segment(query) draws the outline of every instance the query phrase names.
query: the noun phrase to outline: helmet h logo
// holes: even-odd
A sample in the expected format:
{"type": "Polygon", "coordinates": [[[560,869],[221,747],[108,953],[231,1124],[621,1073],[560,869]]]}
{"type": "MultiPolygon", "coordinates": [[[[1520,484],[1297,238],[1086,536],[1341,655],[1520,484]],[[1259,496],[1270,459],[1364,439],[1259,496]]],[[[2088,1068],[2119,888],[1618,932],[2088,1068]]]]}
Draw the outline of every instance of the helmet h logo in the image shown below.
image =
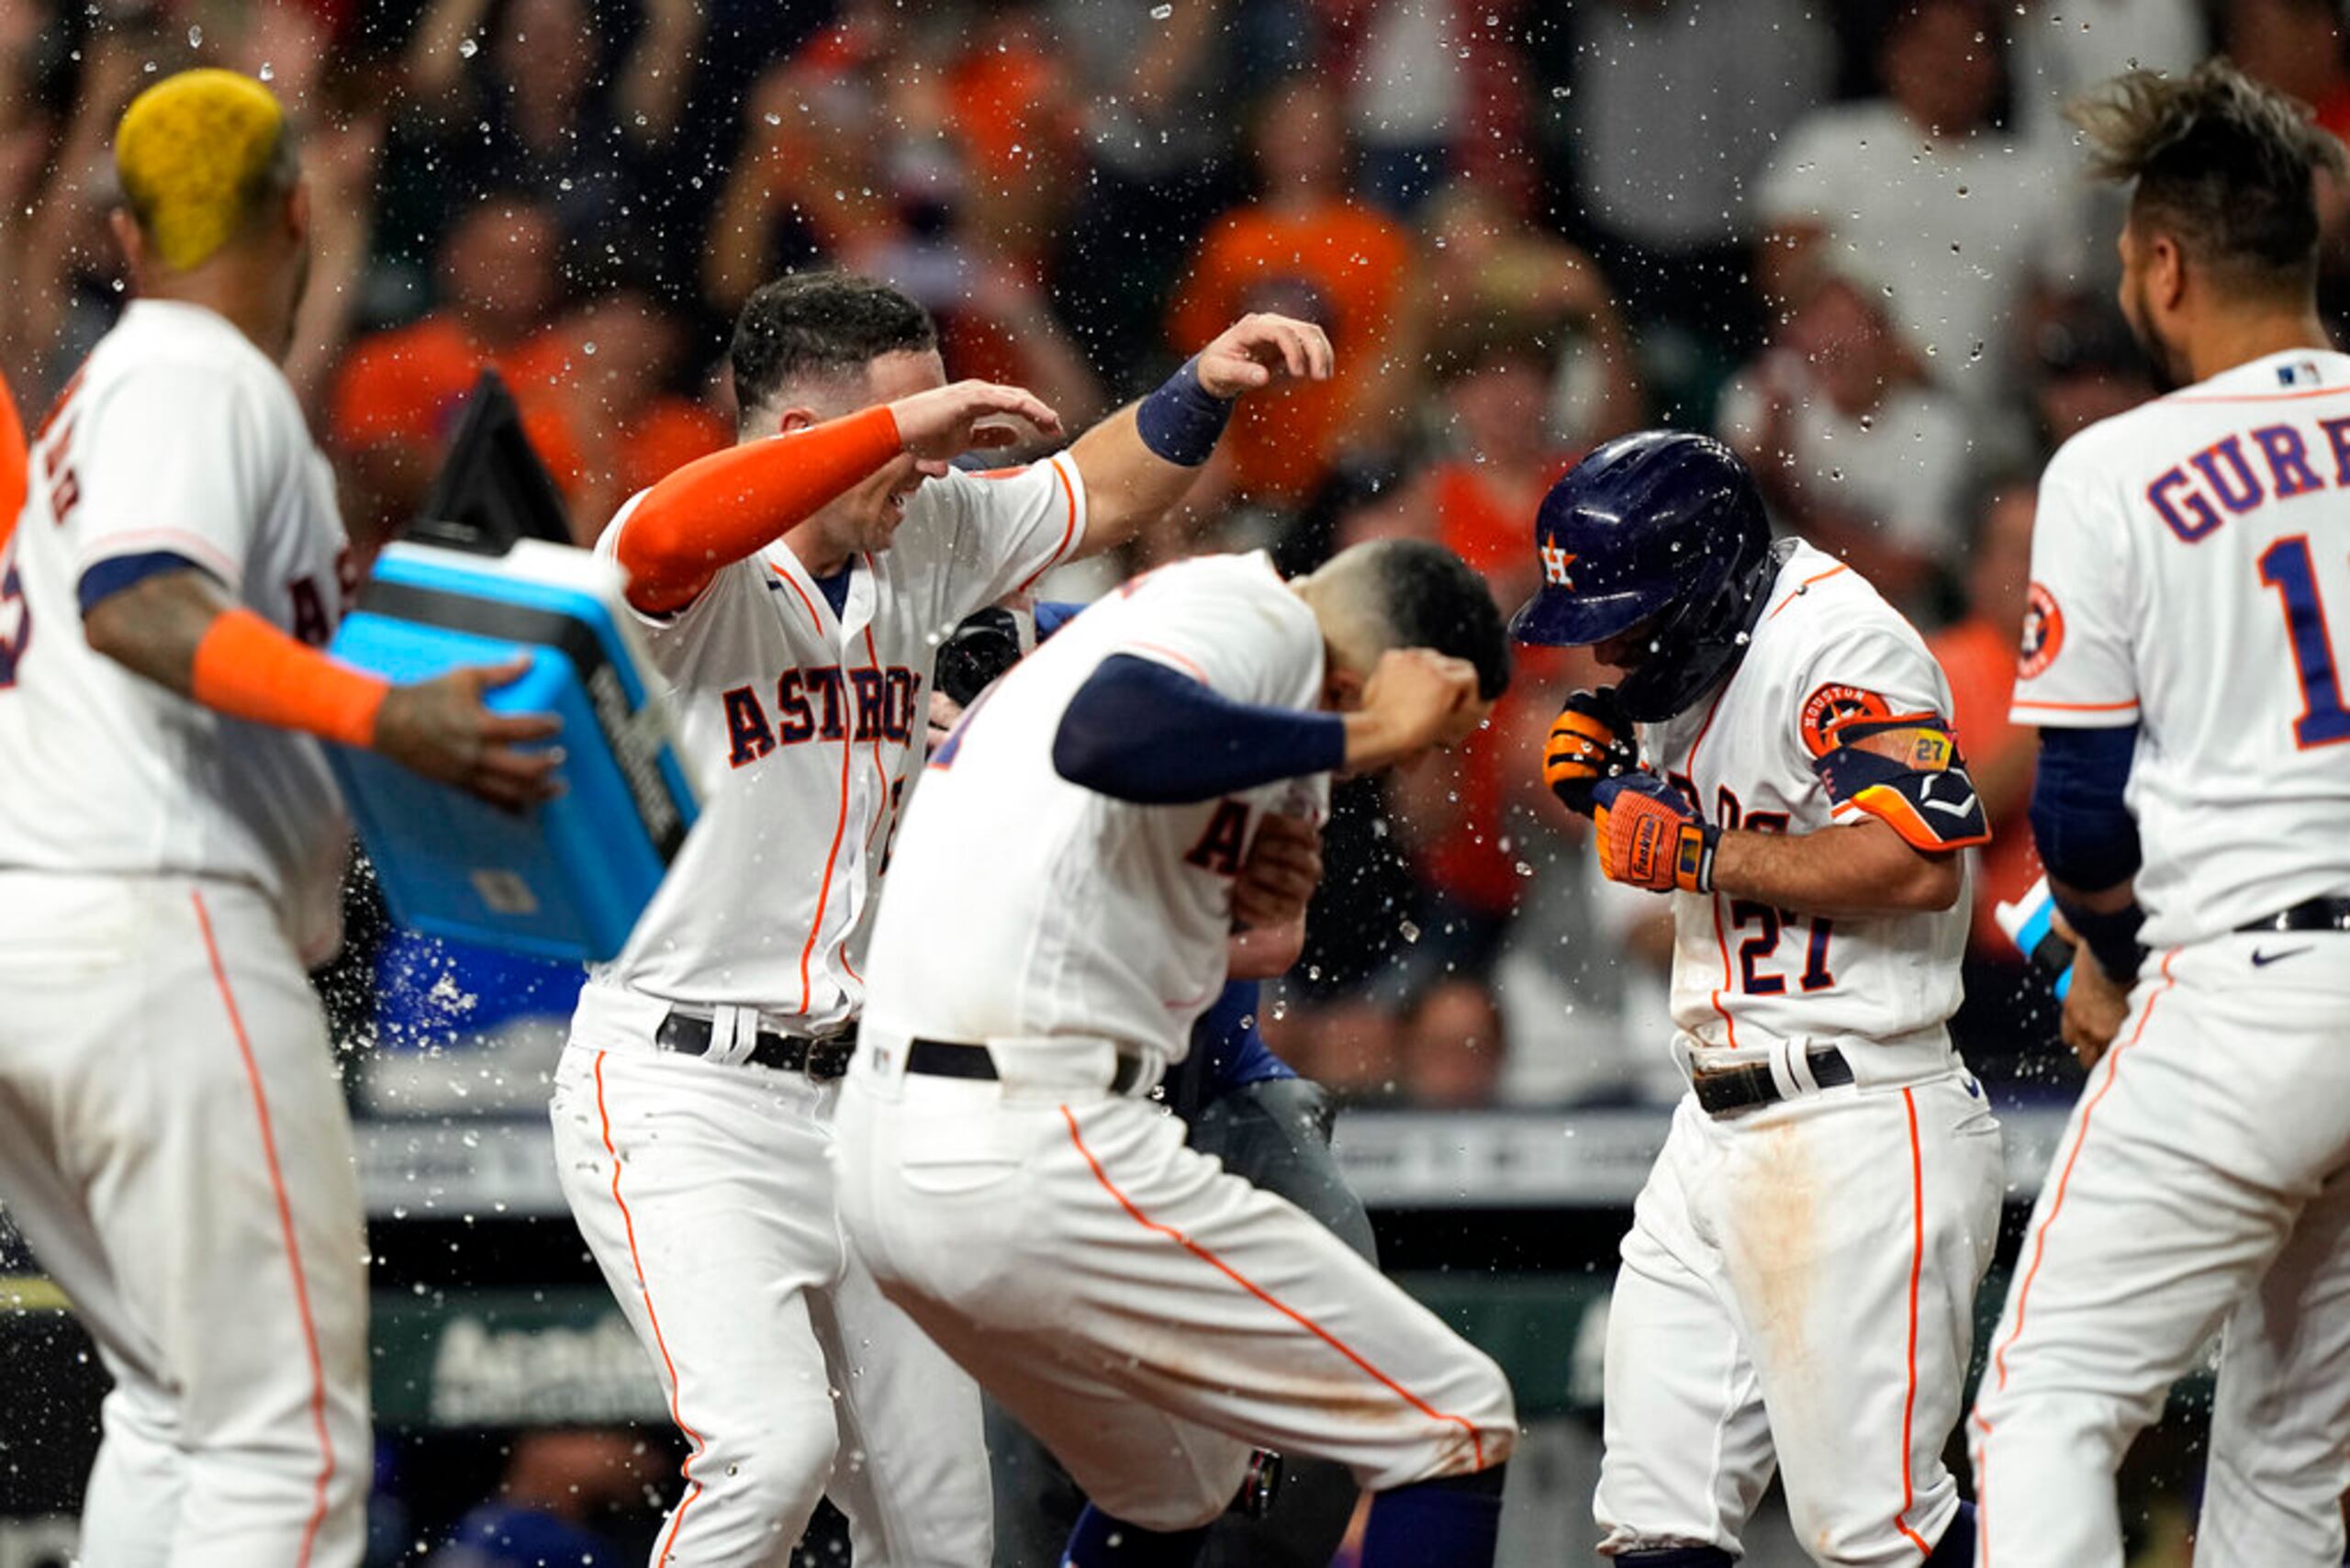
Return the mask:
{"type": "Polygon", "coordinates": [[[1574,587],[1568,569],[1577,556],[1556,545],[1544,545],[1539,550],[1546,581],[1573,592],[1574,587]]]}

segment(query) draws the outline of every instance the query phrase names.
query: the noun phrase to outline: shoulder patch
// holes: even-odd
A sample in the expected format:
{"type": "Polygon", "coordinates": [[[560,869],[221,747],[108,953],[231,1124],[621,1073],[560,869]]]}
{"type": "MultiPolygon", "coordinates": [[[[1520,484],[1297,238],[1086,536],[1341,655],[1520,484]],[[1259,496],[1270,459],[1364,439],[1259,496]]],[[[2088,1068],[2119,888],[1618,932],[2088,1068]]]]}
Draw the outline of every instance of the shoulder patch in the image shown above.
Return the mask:
{"type": "Polygon", "coordinates": [[[1818,688],[1805,700],[1800,717],[1800,731],[1807,749],[1814,758],[1823,756],[1837,745],[1833,732],[1841,725],[1856,719],[1881,720],[1891,717],[1891,709],[1882,697],[1866,689],[1841,683],[1828,683],[1818,688]]]}
{"type": "Polygon", "coordinates": [[[2019,678],[2031,679],[2044,672],[2056,657],[2063,644],[2065,626],[2063,615],[2053,594],[2042,584],[2034,580],[2030,586],[2028,603],[2022,625],[2019,667],[2019,678]]]}

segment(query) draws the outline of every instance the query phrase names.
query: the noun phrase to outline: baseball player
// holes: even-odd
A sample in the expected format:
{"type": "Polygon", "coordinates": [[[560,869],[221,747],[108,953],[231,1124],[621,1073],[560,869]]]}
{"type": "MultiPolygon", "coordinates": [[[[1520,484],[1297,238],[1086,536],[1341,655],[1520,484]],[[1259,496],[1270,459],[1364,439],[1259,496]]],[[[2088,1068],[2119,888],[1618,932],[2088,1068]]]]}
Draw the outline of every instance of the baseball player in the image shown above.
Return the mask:
{"type": "Polygon", "coordinates": [[[629,593],[678,709],[683,743],[722,784],[622,953],[590,975],[558,1071],[552,1113],[562,1182],[576,1220],[668,1391],[672,1416],[690,1445],[682,1492],[654,1547],[655,1564],[780,1564],[824,1493],[846,1513],[859,1564],[968,1568],[989,1559],[989,1487],[976,1387],[874,1289],[840,1244],[828,1159],[835,1095],[865,998],[861,932],[922,748],[934,653],[957,622],[1073,557],[1114,544],[1177,500],[1210,454],[1234,397],[1281,379],[1326,376],[1330,347],[1316,329],[1276,317],[1250,317],[1221,335],[1149,398],[1112,416],[1049,461],[981,476],[946,464],[1007,414],[1055,431],[1053,412],[1018,389],[946,381],[931,319],[894,288],[829,272],[767,285],[744,307],[731,350],[743,444],[683,468],[623,506],[597,547],[629,571],[629,593]]]}
{"type": "Polygon", "coordinates": [[[2350,357],[2333,352],[2316,309],[2317,174],[2344,177],[2344,150],[2301,106],[2215,61],[2181,78],[2132,72],[2076,108],[2100,175],[2135,183],[2120,243],[2124,314],[2173,394],[2083,431],[2055,454],[2040,486],[2029,618],[2012,715],[2042,732],[2031,821],[2060,909],[2078,940],[2062,1029],[2090,1075],[2041,1192],[1969,1427],[1988,1562],[2091,1568],[2122,1562],[2112,1473],[2135,1434],[2159,1414],[2167,1388],[2225,1325],[2197,1564],[2308,1568],[2344,1561],[2341,1497],[2350,1484],[2350,732],[2339,661],[2350,632],[2350,357]]]}
{"type": "Polygon", "coordinates": [[[114,143],[125,208],[113,218],[138,297],[71,381],[38,434],[22,522],[0,554],[0,1194],[27,1241],[73,1302],[114,1380],[85,1502],[79,1561],[92,1568],[353,1565],[361,1560],[369,1450],[363,1214],[342,1095],[306,969],[335,948],[346,828],[319,740],[369,746],[511,807],[545,796],[556,756],[518,745],[553,734],[553,719],[492,717],[479,693],[520,666],[391,689],[320,654],[352,583],[331,479],[281,369],[306,274],[308,204],[281,106],[258,82],[219,70],[167,77],[129,105],[114,143]]]}
{"type": "Polygon", "coordinates": [[[1551,734],[1544,776],[1569,807],[1595,816],[1595,855],[1609,879],[1672,896],[1677,934],[1672,988],[1675,1056],[1690,1082],[1623,1245],[1606,1342],[1605,1454],[1595,1506],[1606,1555],[1645,1568],[1728,1568],[1775,1464],[1798,1538],[1822,1564],[1968,1562],[1973,1523],[1941,1458],[1969,1361],[1974,1294],[1996,1240],[2003,1179],[1998,1127],[1948,1038],[1968,916],[1963,849],[1988,835],[1949,727],[1947,682],[1915,632],[1859,575],[1805,543],[1772,542],[1753,479],[1725,446],[1704,437],[1659,431],[1625,436],[1596,450],[1550,491],[1535,523],[1544,583],[1512,625],[1527,643],[1592,646],[1619,684],[1571,696],[1551,734]]]}
{"type": "Polygon", "coordinates": [[[1481,580],[1434,545],[1389,541],[1351,549],[1292,587],[1261,555],[1202,557],[1148,574],[1080,616],[986,693],[936,753],[901,834],[870,951],[873,1002],[839,1126],[842,1217],[852,1244],[890,1295],[1053,1452],[1093,1501],[1069,1540],[1071,1564],[1185,1564],[1240,1484],[1253,1445],[1343,1461],[1379,1499],[1364,1556],[1372,1566],[1489,1564],[1516,1417],[1502,1374],[1326,1228],[1185,1146],[1181,1125],[1142,1099],[1225,983],[1235,879],[1266,813],[1302,815],[1328,772],[1374,770],[1467,735],[1507,681],[1503,630],[1481,580]]]}
{"type": "MultiPolygon", "coordinates": [[[[1232,890],[1236,930],[1227,952],[1231,980],[1193,1025],[1187,1053],[1159,1088],[1165,1105],[1186,1124],[1190,1146],[1218,1159],[1232,1174],[1285,1198],[1375,1264],[1374,1240],[1367,1212],[1339,1170],[1329,1145],[1335,1114],[1323,1087],[1299,1076],[1268,1047],[1259,1027],[1261,980],[1288,971],[1304,948],[1305,911],[1322,877],[1318,828],[1300,820],[1269,815],[1260,824],[1232,890]]],[[[1339,1548],[1360,1492],[1344,1465],[1303,1458],[1267,1463],[1214,1527],[1200,1557],[1201,1568],[1237,1562],[1265,1568],[1324,1568],[1339,1548]]],[[[987,1439],[995,1500],[996,1568],[1047,1568],[1060,1561],[1062,1546],[1086,1499],[1035,1439],[992,1402],[987,1407],[987,1439]]],[[[933,744],[942,744],[966,705],[1018,660],[1022,639],[1013,613],[994,608],[970,619],[941,650],[930,715],[933,744]]],[[[1046,638],[1087,607],[1047,601],[1034,607],[1035,634],[1046,638]]]]}

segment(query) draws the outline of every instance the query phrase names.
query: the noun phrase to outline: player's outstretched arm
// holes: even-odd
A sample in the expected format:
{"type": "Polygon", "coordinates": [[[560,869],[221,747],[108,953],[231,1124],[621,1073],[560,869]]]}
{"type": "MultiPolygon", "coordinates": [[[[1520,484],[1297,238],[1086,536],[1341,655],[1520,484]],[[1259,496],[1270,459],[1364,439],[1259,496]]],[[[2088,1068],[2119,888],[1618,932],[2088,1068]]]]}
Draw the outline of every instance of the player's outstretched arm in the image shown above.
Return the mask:
{"type": "Polygon", "coordinates": [[[1734,898],[1748,899],[1806,914],[1853,916],[1943,911],[1956,903],[1964,885],[1957,852],[1924,852],[1910,846],[1887,823],[1871,818],[1851,825],[1829,827],[1807,834],[1775,834],[1736,831],[1722,834],[1713,868],[1714,889],[1734,898]]]}
{"type": "Polygon", "coordinates": [[[230,599],[208,576],[193,568],[153,573],[95,602],[84,613],[84,633],[93,649],[181,696],[230,716],[380,752],[430,778],[458,786],[498,805],[516,809],[555,794],[561,751],[522,747],[554,738],[559,723],[552,715],[502,715],[487,710],[480,694],[521,674],[527,663],[463,668],[429,681],[395,687],[307,646],[230,599]]]}
{"type": "Polygon", "coordinates": [[[1093,554],[1118,544],[1180,501],[1212,455],[1237,398],[1289,380],[1327,380],[1334,370],[1333,352],[1326,335],[1312,323],[1268,312],[1246,316],[1213,341],[1155,392],[1113,414],[1086,432],[1070,450],[1087,490],[1087,523],[1080,553],[1093,554]]]}
{"type": "Polygon", "coordinates": [[[1050,434],[1061,429],[1056,412],[1022,387],[966,380],[797,431],[741,444],[689,463],[656,483],[623,519],[614,552],[629,577],[627,599],[641,612],[663,615],[687,607],[727,566],[748,557],[903,454],[940,463],[967,450],[1009,444],[1018,431],[992,422],[1013,415],[1050,434]]]}

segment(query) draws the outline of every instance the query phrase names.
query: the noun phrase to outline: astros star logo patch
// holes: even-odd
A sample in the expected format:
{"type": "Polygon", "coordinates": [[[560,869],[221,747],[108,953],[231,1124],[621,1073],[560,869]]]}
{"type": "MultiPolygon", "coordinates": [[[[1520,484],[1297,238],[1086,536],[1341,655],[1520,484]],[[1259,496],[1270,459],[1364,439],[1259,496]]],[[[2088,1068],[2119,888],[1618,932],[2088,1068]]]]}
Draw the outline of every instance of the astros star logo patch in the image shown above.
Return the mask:
{"type": "Polygon", "coordinates": [[[1568,569],[1577,556],[1555,545],[1544,545],[1539,551],[1546,580],[1572,591],[1574,588],[1568,569]]]}

